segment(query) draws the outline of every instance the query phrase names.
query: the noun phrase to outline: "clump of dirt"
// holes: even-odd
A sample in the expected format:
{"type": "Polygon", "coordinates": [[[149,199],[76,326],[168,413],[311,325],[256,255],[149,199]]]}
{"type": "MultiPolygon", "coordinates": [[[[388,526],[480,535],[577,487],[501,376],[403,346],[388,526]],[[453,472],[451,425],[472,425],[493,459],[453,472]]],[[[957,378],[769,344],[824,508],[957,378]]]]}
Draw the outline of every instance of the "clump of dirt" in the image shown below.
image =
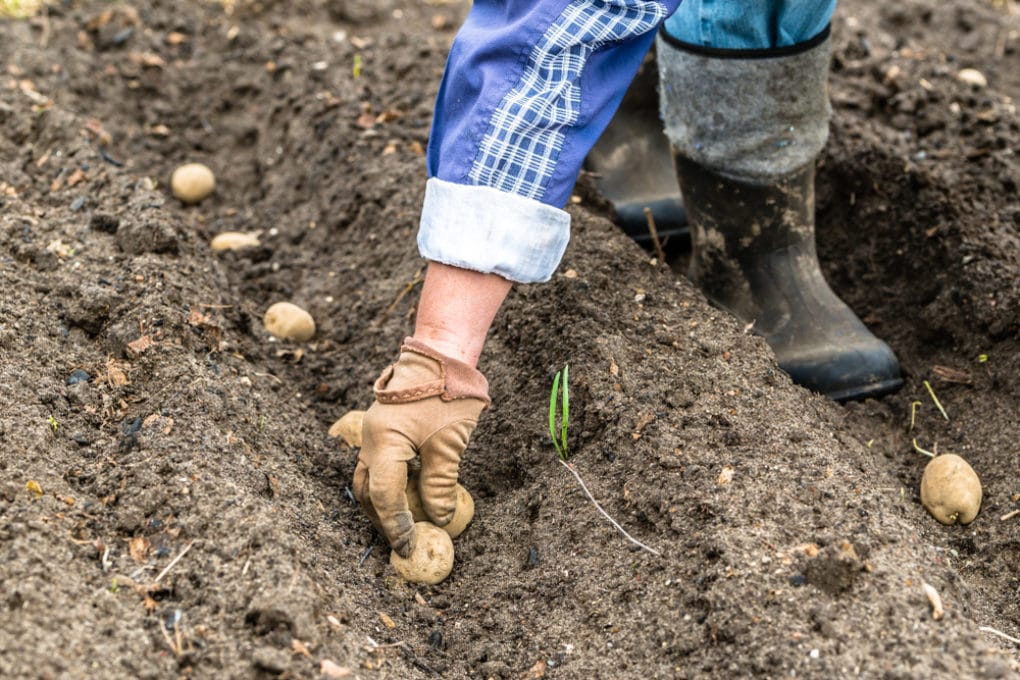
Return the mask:
{"type": "Polygon", "coordinates": [[[551,283],[516,288],[499,316],[481,364],[494,397],[466,457],[462,478],[476,500],[476,521],[458,541],[455,571],[438,587],[411,587],[395,578],[385,546],[355,503],[348,486],[357,452],[325,434],[338,415],[371,404],[371,383],[411,330],[422,269],[414,244],[431,107],[446,50],[466,6],[401,2],[178,3],[172,8],[144,0],[131,5],[66,2],[34,20],[4,24],[0,114],[0,378],[5,386],[0,431],[0,674],[4,677],[321,677],[585,677],[1012,677],[1018,674],[1015,646],[978,628],[1020,633],[1016,528],[1020,489],[1017,477],[1019,205],[1017,201],[1016,33],[1003,9],[965,2],[858,3],[835,23],[832,138],[819,165],[819,246],[833,287],[896,349],[909,376],[902,393],[842,407],[790,384],[764,344],[611,226],[586,177],[579,183],[572,244],[551,283]],[[926,459],[913,446],[965,455],[985,485],[983,512],[967,527],[942,527],[921,508],[916,488],[926,459]],[[634,549],[606,523],[554,456],[544,419],[551,376],[570,362],[572,463],[607,511],[662,558],[634,549]],[[265,308],[284,299],[311,311],[318,329],[307,344],[276,341],[261,325],[265,308]],[[194,160],[214,169],[218,190],[199,206],[183,207],[168,192],[172,168],[194,160]],[[207,247],[210,236],[226,231],[262,231],[260,248],[216,254],[207,247]],[[990,84],[982,89],[954,78],[963,65],[983,70],[990,84]],[[933,621],[924,583],[940,592],[947,614],[933,621]]]}

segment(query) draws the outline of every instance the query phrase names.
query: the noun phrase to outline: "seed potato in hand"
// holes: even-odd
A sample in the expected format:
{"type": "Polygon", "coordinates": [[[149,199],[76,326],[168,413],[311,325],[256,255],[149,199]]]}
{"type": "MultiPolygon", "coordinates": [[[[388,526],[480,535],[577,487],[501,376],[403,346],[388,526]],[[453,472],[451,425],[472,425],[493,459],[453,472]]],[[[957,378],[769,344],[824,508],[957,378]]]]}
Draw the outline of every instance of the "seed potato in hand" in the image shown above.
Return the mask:
{"type": "Polygon", "coordinates": [[[395,551],[391,551],[390,562],[400,576],[408,582],[435,585],[444,580],[452,570],[454,558],[454,547],[449,534],[429,522],[422,521],[415,524],[415,547],[408,558],[403,558],[395,551]]]}
{"type": "MultiPolygon", "coordinates": [[[[456,506],[453,517],[449,523],[441,528],[452,538],[456,538],[463,533],[473,518],[474,512],[474,501],[469,492],[462,485],[456,484],[456,506]]],[[[409,477],[405,491],[408,501],[408,505],[415,522],[430,521],[424,509],[418,487],[416,477],[409,477]]]]}
{"type": "Polygon", "coordinates": [[[196,204],[208,197],[215,189],[215,176],[210,168],[200,163],[190,163],[178,167],[171,176],[171,189],[174,196],[185,204],[196,204]]]}
{"type": "Polygon", "coordinates": [[[308,312],[294,304],[287,302],[278,302],[269,307],[264,316],[264,326],[274,337],[302,342],[310,340],[314,336],[316,328],[314,320],[308,312]]]}
{"type": "Polygon", "coordinates": [[[328,431],[329,436],[342,438],[349,447],[361,447],[362,443],[362,433],[365,411],[361,410],[352,410],[345,414],[331,425],[328,431]]]}
{"type": "Polygon", "coordinates": [[[967,524],[974,520],[979,511],[982,499],[982,487],[977,474],[965,460],[956,454],[943,454],[932,459],[927,465],[922,476],[920,492],[923,506],[941,523],[951,525],[956,523],[967,524]]]}

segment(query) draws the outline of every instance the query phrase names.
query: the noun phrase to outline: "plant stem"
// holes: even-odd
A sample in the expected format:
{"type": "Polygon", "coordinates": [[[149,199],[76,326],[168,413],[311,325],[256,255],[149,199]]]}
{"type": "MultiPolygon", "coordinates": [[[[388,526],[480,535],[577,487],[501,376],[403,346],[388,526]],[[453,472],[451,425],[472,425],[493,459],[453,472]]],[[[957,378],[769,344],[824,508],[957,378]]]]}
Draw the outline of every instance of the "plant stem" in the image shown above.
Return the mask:
{"type": "Polygon", "coordinates": [[[550,435],[560,459],[564,461],[564,452],[561,448],[557,437],[555,425],[556,409],[556,398],[558,391],[561,374],[561,372],[557,372],[554,379],[550,396],[549,411],[549,429],[550,435]]]}

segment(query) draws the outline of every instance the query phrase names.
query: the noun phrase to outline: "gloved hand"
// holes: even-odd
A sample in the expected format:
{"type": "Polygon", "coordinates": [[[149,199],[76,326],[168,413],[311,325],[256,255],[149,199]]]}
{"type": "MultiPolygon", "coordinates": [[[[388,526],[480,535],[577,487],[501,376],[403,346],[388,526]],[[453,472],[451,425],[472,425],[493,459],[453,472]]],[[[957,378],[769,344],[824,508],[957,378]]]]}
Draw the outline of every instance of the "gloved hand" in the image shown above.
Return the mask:
{"type": "Polygon", "coordinates": [[[456,505],[456,486],[460,460],[482,410],[489,406],[488,383],[481,373],[469,365],[438,353],[419,341],[407,337],[403,343],[398,361],[385,370],[375,384],[376,401],[365,414],[362,432],[362,446],[354,475],[353,491],[366,513],[398,554],[407,558],[414,546],[414,520],[408,506],[405,489],[408,479],[408,464],[420,455],[419,490],[425,512],[434,525],[443,526],[451,521],[456,505]]]}

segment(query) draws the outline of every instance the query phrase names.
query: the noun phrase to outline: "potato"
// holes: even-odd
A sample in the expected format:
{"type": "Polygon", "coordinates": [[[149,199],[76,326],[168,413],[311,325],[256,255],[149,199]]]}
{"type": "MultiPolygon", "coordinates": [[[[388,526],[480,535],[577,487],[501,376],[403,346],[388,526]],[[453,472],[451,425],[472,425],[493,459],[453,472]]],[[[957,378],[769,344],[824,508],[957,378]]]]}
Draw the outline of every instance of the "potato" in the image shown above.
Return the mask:
{"type": "Polygon", "coordinates": [[[454,558],[454,549],[452,540],[447,533],[429,522],[421,521],[414,524],[416,535],[415,546],[409,558],[403,558],[395,550],[390,553],[390,562],[401,577],[410,582],[434,585],[444,580],[452,570],[454,558]]]}
{"type": "Polygon", "coordinates": [[[194,204],[200,202],[209,196],[215,188],[215,177],[210,168],[200,163],[190,163],[178,167],[173,173],[171,179],[171,188],[173,195],[185,204],[194,204]]]}
{"type": "Polygon", "coordinates": [[[238,250],[253,247],[259,247],[261,244],[259,240],[259,232],[239,232],[227,231],[216,235],[210,242],[210,246],[212,250],[217,252],[231,250],[238,250]]]}
{"type": "Polygon", "coordinates": [[[328,431],[329,436],[336,437],[340,437],[351,447],[360,447],[362,443],[362,434],[363,422],[365,411],[353,410],[345,414],[332,425],[328,431]]]}
{"type": "Polygon", "coordinates": [[[294,340],[300,342],[305,342],[313,337],[316,329],[314,320],[309,313],[296,305],[288,302],[278,302],[269,307],[264,316],[264,327],[277,338],[294,340]]]}
{"type": "Polygon", "coordinates": [[[462,534],[472,520],[474,515],[474,502],[472,497],[464,487],[459,484],[456,487],[457,496],[456,507],[453,517],[449,523],[442,528],[449,534],[451,538],[455,538],[462,534]]]}
{"type": "MultiPolygon", "coordinates": [[[[462,534],[473,518],[474,512],[474,501],[468,491],[461,485],[456,484],[456,505],[453,517],[449,523],[441,528],[449,534],[451,538],[456,538],[462,534]]],[[[410,476],[405,491],[408,501],[409,508],[415,521],[430,521],[424,509],[417,484],[417,478],[410,476]]]]}
{"type": "Polygon", "coordinates": [[[982,487],[977,474],[965,460],[956,454],[943,454],[932,459],[927,465],[922,476],[920,492],[922,503],[939,522],[949,525],[957,523],[967,524],[974,520],[979,510],[982,499],[982,487]]]}

